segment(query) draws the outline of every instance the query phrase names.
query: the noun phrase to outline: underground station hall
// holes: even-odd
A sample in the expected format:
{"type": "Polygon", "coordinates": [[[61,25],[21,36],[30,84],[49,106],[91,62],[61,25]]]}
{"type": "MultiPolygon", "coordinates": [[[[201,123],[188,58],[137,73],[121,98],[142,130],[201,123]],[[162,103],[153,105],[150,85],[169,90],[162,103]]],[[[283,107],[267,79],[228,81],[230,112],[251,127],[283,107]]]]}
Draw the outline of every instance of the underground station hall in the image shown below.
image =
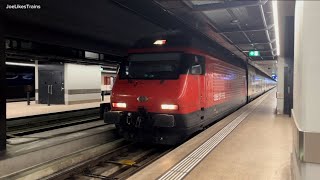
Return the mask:
{"type": "Polygon", "coordinates": [[[314,0],[90,0],[0,0],[0,180],[34,180],[38,179],[55,180],[115,180],[119,179],[140,180],[307,180],[320,180],[320,105],[320,62],[319,58],[320,26],[320,1],[314,0]]]}

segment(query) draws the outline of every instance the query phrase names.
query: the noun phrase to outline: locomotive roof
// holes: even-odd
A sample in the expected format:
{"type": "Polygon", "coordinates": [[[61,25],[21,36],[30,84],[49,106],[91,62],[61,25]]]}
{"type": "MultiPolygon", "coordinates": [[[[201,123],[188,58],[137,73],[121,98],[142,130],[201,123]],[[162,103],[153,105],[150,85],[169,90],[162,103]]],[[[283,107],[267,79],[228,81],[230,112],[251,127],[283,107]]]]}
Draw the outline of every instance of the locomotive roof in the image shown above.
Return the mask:
{"type": "Polygon", "coordinates": [[[158,34],[142,38],[135,43],[132,47],[133,49],[154,48],[171,48],[175,47],[180,48],[178,47],[184,48],[188,47],[200,50],[205,52],[219,59],[231,64],[235,65],[239,67],[245,68],[245,62],[220,45],[216,42],[207,39],[200,36],[196,36],[190,33],[182,32],[178,31],[173,32],[158,34]],[[165,40],[165,43],[159,46],[154,44],[158,40],[165,40]]]}
{"type": "Polygon", "coordinates": [[[162,47],[181,47],[192,46],[192,36],[186,34],[180,33],[161,33],[163,34],[159,34],[146,37],[142,38],[135,43],[133,47],[134,48],[153,48],[158,46],[153,44],[155,43],[154,42],[158,40],[166,40],[166,43],[161,46],[162,47]]]}
{"type": "MultiPolygon", "coordinates": [[[[172,32],[162,33],[142,38],[135,43],[132,47],[133,49],[156,48],[163,48],[163,49],[167,48],[178,47],[176,48],[183,47],[181,48],[190,47],[196,49],[201,50],[223,61],[241,68],[246,69],[247,64],[249,64],[236,56],[216,42],[203,37],[197,36],[192,35],[194,34],[178,31],[174,31],[172,32]],[[165,40],[164,44],[158,45],[153,44],[158,40],[165,40]]],[[[259,74],[272,79],[272,78],[263,72],[256,68],[257,67],[251,66],[257,70],[259,74]]]]}

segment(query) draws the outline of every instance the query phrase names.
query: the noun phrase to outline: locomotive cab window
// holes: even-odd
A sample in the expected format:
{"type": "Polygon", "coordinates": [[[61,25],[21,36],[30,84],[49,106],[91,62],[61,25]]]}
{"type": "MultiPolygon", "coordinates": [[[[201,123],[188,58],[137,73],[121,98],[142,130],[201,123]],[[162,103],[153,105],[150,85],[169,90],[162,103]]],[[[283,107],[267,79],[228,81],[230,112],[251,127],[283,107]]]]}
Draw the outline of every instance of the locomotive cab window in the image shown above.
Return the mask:
{"type": "Polygon", "coordinates": [[[120,65],[119,69],[118,70],[118,74],[120,78],[121,79],[125,79],[125,76],[126,78],[129,74],[128,69],[129,69],[128,65],[128,61],[126,60],[124,60],[120,65]]]}
{"type": "Polygon", "coordinates": [[[205,70],[204,66],[205,62],[204,61],[204,57],[196,55],[179,53],[180,52],[171,52],[169,53],[155,53],[131,54],[128,59],[128,60],[121,64],[119,75],[120,79],[146,79],[144,80],[153,79],[159,79],[163,80],[170,79],[178,79],[180,74],[185,74],[189,73],[193,75],[203,75],[205,70]]]}
{"type": "Polygon", "coordinates": [[[202,68],[200,64],[196,64],[192,66],[191,69],[191,74],[196,75],[201,75],[202,73],[202,68]]]}
{"type": "Polygon", "coordinates": [[[190,57],[189,62],[191,66],[190,69],[190,73],[193,75],[203,75],[204,73],[205,68],[203,67],[205,66],[204,57],[196,55],[189,55],[190,57]]]}
{"type": "Polygon", "coordinates": [[[180,61],[182,54],[180,53],[150,53],[146,54],[131,54],[128,59],[127,63],[120,68],[120,79],[175,79],[179,79],[179,73],[180,61]]]}

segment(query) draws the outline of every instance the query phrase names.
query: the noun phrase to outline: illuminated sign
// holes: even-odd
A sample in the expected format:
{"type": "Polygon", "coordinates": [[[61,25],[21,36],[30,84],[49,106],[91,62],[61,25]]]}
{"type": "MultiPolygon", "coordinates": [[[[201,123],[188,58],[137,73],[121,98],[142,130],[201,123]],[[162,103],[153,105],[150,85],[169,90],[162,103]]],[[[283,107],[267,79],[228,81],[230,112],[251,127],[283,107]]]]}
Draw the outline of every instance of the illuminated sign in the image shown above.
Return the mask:
{"type": "Polygon", "coordinates": [[[260,52],[258,51],[249,51],[249,56],[252,57],[260,56],[260,52]]]}

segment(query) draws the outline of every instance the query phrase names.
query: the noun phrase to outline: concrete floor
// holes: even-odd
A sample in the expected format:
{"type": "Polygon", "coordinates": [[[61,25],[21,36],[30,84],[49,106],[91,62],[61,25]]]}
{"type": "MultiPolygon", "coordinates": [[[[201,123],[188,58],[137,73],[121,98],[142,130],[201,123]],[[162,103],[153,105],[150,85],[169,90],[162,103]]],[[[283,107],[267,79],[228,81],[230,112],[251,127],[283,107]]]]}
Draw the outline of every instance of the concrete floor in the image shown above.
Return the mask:
{"type": "Polygon", "coordinates": [[[290,165],[290,154],[292,151],[292,134],[291,119],[289,117],[281,115],[275,115],[276,103],[276,99],[274,93],[269,98],[265,99],[255,111],[250,115],[224,140],[197,166],[193,170],[185,179],[195,179],[236,180],[291,180],[290,165]]]}
{"type": "MultiPolygon", "coordinates": [[[[7,119],[20,117],[29,116],[35,115],[52,113],[59,112],[75,110],[99,107],[101,102],[89,103],[80,104],[68,105],[53,105],[49,106],[42,104],[37,104],[33,101],[32,100],[31,105],[28,106],[26,101],[22,101],[24,102],[13,102],[7,103],[7,119]]],[[[105,101],[103,102],[110,102],[110,96],[105,96],[105,101]]]]}
{"type": "MultiPolygon", "coordinates": [[[[287,116],[275,114],[276,102],[275,90],[272,90],[266,99],[233,131],[207,156],[184,178],[189,180],[198,179],[231,180],[290,180],[290,154],[292,150],[292,132],[291,119],[287,116]]],[[[129,179],[156,179],[163,174],[180,161],[197,147],[216,133],[220,129],[233,119],[237,118],[245,110],[252,107],[250,102],[250,104],[239,110],[195,137],[185,143],[153,163],[129,179]]]]}

